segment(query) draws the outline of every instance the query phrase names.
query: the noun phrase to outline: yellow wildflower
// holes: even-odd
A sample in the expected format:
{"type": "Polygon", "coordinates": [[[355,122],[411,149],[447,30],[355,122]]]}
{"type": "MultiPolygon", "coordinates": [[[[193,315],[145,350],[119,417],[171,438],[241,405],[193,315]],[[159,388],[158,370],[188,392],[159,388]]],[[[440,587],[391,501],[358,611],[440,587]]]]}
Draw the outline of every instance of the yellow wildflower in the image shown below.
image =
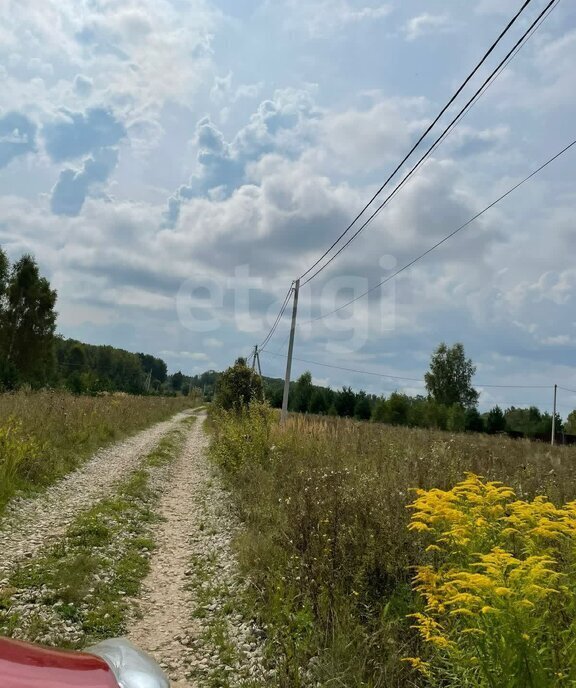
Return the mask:
{"type": "Polygon", "coordinates": [[[430,676],[430,664],[424,661],[418,657],[407,657],[400,660],[411,664],[412,668],[420,672],[427,677],[430,676]]]}

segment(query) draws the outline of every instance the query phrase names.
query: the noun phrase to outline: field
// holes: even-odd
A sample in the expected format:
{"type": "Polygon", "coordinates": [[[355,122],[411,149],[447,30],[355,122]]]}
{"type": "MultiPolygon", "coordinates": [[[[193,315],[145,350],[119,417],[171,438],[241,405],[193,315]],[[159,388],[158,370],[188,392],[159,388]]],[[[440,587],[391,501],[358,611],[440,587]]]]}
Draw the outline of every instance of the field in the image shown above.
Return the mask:
{"type": "Polygon", "coordinates": [[[141,397],[118,394],[105,396],[78,396],[63,392],[20,392],[0,395],[0,513],[10,499],[17,492],[26,493],[43,487],[76,468],[96,449],[134,433],[158,421],[166,419],[178,411],[193,406],[196,399],[186,397],[141,397]]]}
{"type": "Polygon", "coordinates": [[[239,415],[212,412],[212,457],[221,466],[245,526],[235,543],[242,567],[252,583],[249,601],[268,632],[268,646],[278,686],[404,687],[409,686],[506,686],[512,688],[576,685],[576,666],[571,649],[575,630],[576,506],[562,507],[576,498],[575,449],[489,436],[405,429],[338,419],[294,415],[283,429],[267,408],[255,406],[239,415]],[[509,490],[485,481],[501,481],[509,490]]]}

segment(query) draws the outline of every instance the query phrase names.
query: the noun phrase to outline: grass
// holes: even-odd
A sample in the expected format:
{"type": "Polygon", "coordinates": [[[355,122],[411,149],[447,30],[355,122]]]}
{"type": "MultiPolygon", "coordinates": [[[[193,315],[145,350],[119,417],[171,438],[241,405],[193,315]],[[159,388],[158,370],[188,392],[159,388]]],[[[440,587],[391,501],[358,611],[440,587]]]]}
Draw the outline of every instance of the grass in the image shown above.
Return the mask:
{"type": "Polygon", "coordinates": [[[422,604],[412,586],[414,568],[426,562],[425,548],[418,534],[408,529],[413,488],[450,490],[470,472],[510,485],[522,500],[545,494],[557,506],[576,498],[575,449],[570,447],[554,447],[522,440],[391,427],[340,419],[293,416],[283,429],[266,408],[254,407],[239,416],[215,412],[212,417],[212,455],[222,468],[246,527],[235,543],[241,565],[252,584],[252,600],[262,626],[267,627],[270,661],[276,670],[276,685],[294,688],[307,685],[387,688],[430,685],[425,677],[401,659],[427,655],[409,614],[419,610],[422,604]]]}
{"type": "Polygon", "coordinates": [[[150,479],[163,470],[180,453],[184,440],[183,425],[166,435],[144,459],[141,466],[108,497],[76,517],[60,541],[13,571],[7,587],[0,590],[0,634],[59,647],[80,648],[102,639],[119,636],[126,632],[126,621],[132,610],[130,599],[138,595],[142,581],[148,572],[150,555],[155,547],[153,533],[158,518],[154,510],[161,491],[150,479]]]}
{"type": "Polygon", "coordinates": [[[97,449],[143,429],[158,421],[167,419],[178,411],[197,405],[197,399],[186,397],[140,397],[124,395],[93,396],[76,396],[69,393],[44,391],[40,392],[22,392],[0,395],[0,516],[8,501],[17,493],[28,493],[43,488],[77,467],[97,449]]]}

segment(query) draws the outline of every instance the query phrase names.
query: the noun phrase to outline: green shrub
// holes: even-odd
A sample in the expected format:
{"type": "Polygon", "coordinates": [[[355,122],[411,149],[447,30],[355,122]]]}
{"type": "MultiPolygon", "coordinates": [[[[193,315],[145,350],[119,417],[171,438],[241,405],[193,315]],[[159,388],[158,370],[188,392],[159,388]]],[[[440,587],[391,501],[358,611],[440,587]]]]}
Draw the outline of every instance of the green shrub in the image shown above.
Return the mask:
{"type": "Polygon", "coordinates": [[[270,438],[271,423],[274,414],[266,404],[260,403],[254,403],[248,406],[242,406],[235,410],[227,410],[217,407],[211,409],[211,424],[214,430],[214,436],[211,448],[212,457],[221,467],[229,473],[236,473],[249,465],[263,465],[269,458],[271,453],[270,438]]]}
{"type": "Polygon", "coordinates": [[[247,406],[254,401],[259,401],[263,399],[263,390],[261,377],[248,367],[245,359],[239,358],[232,367],[228,368],[218,379],[214,404],[226,410],[239,410],[247,406]]]}

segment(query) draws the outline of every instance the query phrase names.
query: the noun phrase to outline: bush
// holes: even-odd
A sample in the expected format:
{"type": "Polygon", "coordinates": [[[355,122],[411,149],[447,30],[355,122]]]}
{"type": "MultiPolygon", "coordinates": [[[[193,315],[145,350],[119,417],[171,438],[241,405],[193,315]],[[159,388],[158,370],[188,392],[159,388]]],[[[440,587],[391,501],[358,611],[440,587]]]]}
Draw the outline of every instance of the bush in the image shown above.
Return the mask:
{"type": "Polygon", "coordinates": [[[218,381],[214,403],[218,406],[226,410],[234,410],[238,411],[247,406],[253,401],[263,399],[263,391],[261,378],[252,370],[247,365],[245,359],[239,358],[234,365],[226,370],[221,376],[218,381]]]}
{"type": "Polygon", "coordinates": [[[216,407],[211,410],[210,419],[214,434],[211,446],[211,454],[213,458],[227,473],[236,474],[242,469],[248,466],[265,464],[269,459],[271,450],[270,441],[270,431],[273,413],[265,403],[253,403],[248,406],[242,406],[235,410],[227,410],[216,407]]]}

